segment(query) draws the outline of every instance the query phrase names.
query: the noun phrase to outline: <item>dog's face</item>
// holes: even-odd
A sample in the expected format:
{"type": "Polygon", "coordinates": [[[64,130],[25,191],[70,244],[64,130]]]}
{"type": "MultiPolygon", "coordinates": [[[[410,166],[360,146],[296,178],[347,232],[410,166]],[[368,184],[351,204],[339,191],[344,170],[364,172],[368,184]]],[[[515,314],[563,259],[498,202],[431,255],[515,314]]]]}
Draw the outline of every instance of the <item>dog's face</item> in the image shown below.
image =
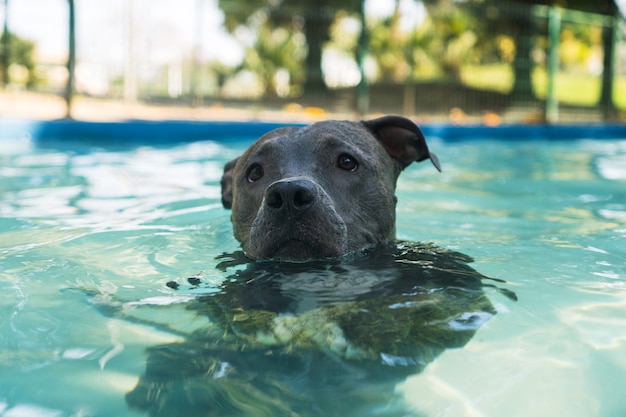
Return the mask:
{"type": "Polygon", "coordinates": [[[303,128],[287,127],[271,131],[252,144],[240,157],[226,165],[222,182],[222,200],[225,208],[232,208],[232,220],[235,236],[241,243],[246,254],[255,259],[303,260],[336,257],[395,238],[395,186],[400,172],[412,162],[430,159],[440,169],[436,157],[428,150],[425,139],[417,126],[405,118],[389,116],[365,122],[331,121],[319,122],[303,128]]]}

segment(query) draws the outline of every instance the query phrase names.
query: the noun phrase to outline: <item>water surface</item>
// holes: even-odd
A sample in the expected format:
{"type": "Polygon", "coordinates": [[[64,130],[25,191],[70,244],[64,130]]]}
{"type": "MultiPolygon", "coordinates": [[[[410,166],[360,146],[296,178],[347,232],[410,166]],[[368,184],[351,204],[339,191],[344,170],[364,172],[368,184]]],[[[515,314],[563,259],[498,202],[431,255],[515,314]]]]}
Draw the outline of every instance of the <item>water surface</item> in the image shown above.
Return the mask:
{"type": "MultiPolygon", "coordinates": [[[[28,139],[0,141],[0,416],[136,416],[146,412],[128,407],[126,395],[134,391],[150,367],[150,355],[166,346],[188,347],[200,333],[214,325],[211,316],[189,307],[200,298],[214,300],[225,282],[247,268],[246,264],[223,268],[221,254],[236,254],[239,248],[232,235],[228,212],[221,207],[219,184],[223,163],[239,155],[248,141],[218,142],[208,141],[162,147],[44,147],[28,139]]],[[[626,140],[507,141],[503,139],[449,143],[432,139],[431,149],[439,155],[444,170],[441,174],[425,164],[412,165],[401,176],[398,187],[398,239],[432,244],[476,259],[469,265],[481,275],[508,281],[479,289],[488,299],[494,313],[463,344],[445,349],[413,372],[383,383],[394,395],[366,409],[372,415],[402,415],[427,416],[525,416],[533,415],[622,416],[626,414],[624,379],[626,361],[626,140]],[[517,293],[517,303],[500,291],[501,286],[517,293]]],[[[299,312],[317,309],[318,298],[312,306],[301,300],[299,312]]],[[[247,412],[251,416],[265,412],[261,408],[247,412]]],[[[175,355],[174,368],[185,358],[175,355]]]]}

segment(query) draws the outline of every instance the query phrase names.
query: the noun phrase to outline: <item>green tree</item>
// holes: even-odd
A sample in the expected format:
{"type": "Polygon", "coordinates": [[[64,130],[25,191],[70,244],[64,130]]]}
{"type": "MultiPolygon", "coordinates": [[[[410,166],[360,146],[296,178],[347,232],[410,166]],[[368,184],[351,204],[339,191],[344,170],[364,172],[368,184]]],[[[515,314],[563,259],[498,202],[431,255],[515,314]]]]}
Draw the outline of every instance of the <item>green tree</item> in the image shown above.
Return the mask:
{"type": "MultiPolygon", "coordinates": [[[[536,20],[532,14],[532,4],[526,4],[519,2],[488,0],[483,1],[469,0],[466,5],[465,10],[483,21],[480,44],[488,46],[493,39],[500,39],[504,36],[513,40],[514,48],[512,59],[514,78],[511,94],[518,99],[527,100],[532,97],[532,85],[531,78],[533,63],[531,56],[534,45],[534,37],[536,33],[536,20]]],[[[499,50],[499,57],[506,61],[503,51],[499,50]]]]}
{"type": "Polygon", "coordinates": [[[323,46],[329,39],[329,30],[336,13],[341,10],[358,11],[362,0],[248,0],[244,2],[232,0],[219,0],[219,5],[225,14],[225,26],[229,31],[234,32],[245,26],[255,26],[255,21],[265,16],[268,23],[275,28],[281,27],[286,28],[300,27],[306,41],[305,75],[304,92],[309,93],[326,90],[321,67],[323,46]]]}
{"type": "Polygon", "coordinates": [[[303,80],[304,36],[294,27],[292,31],[284,27],[274,27],[269,21],[264,21],[256,29],[257,38],[252,48],[248,48],[245,53],[244,60],[241,66],[242,69],[247,69],[257,74],[265,87],[265,94],[271,96],[284,96],[293,95],[297,92],[297,86],[302,84],[303,80]]]}
{"type": "Polygon", "coordinates": [[[435,75],[460,81],[461,66],[478,58],[474,46],[478,38],[476,32],[477,26],[472,16],[465,13],[450,0],[428,1],[428,13],[421,25],[408,31],[401,28],[400,22],[401,14],[398,1],[393,15],[379,22],[374,22],[369,29],[371,38],[370,47],[372,54],[378,65],[381,78],[398,82],[409,81],[416,78],[435,75]]]}
{"type": "Polygon", "coordinates": [[[370,33],[369,49],[377,64],[380,79],[385,81],[402,82],[408,77],[411,70],[407,58],[409,55],[407,50],[411,45],[410,39],[412,34],[407,33],[402,31],[400,27],[400,11],[397,2],[394,12],[391,16],[373,24],[369,29],[370,33]]]}
{"type": "MultiPolygon", "coordinates": [[[[0,37],[0,42],[1,56],[7,53],[4,49],[3,45],[9,45],[8,58],[6,59],[0,60],[0,74],[6,74],[8,69],[3,67],[6,65],[18,64],[27,70],[27,76],[26,87],[33,87],[35,83],[34,66],[35,68],[34,54],[35,44],[32,42],[21,38],[5,30],[0,37]]],[[[1,80],[6,84],[8,84],[10,80],[1,80]]]]}
{"type": "Polygon", "coordinates": [[[479,30],[474,17],[455,5],[452,0],[440,0],[437,4],[433,4],[428,7],[428,26],[421,31],[430,33],[430,39],[427,45],[429,57],[439,57],[439,62],[445,75],[457,81],[461,81],[461,67],[465,64],[479,59],[478,55],[479,49],[475,48],[478,37],[477,32],[479,30]]]}
{"type": "Polygon", "coordinates": [[[532,13],[532,1],[474,0],[416,0],[424,3],[434,24],[432,30],[439,34],[437,42],[443,42],[442,45],[431,47],[431,56],[438,55],[446,72],[459,78],[460,65],[467,63],[485,63],[500,62],[511,64],[515,75],[511,93],[517,96],[527,96],[531,91],[531,83],[533,36],[536,30],[532,13]]]}

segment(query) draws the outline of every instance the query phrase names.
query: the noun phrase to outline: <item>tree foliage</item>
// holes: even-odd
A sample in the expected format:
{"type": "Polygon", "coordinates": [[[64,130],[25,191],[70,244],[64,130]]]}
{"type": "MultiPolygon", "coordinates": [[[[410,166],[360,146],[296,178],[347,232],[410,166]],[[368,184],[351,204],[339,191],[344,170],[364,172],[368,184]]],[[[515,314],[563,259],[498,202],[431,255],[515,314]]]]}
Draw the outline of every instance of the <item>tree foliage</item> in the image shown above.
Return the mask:
{"type": "Polygon", "coordinates": [[[478,39],[476,22],[473,16],[465,13],[450,0],[427,1],[427,14],[423,22],[408,30],[402,28],[400,23],[401,17],[400,5],[397,1],[394,12],[390,17],[371,23],[369,29],[371,35],[370,50],[378,65],[381,79],[399,82],[419,78],[446,77],[460,80],[460,70],[463,65],[478,59],[474,46],[478,39]]]}
{"type": "MultiPolygon", "coordinates": [[[[9,67],[13,64],[19,65],[25,69],[27,73],[26,80],[27,87],[32,87],[35,83],[34,69],[35,65],[34,56],[35,44],[31,41],[19,37],[9,32],[3,32],[0,38],[0,57],[7,52],[2,50],[4,45],[9,45],[8,58],[9,67]]],[[[5,73],[2,60],[0,60],[0,74],[5,73]]]]}
{"type": "MultiPolygon", "coordinates": [[[[321,69],[322,51],[325,43],[330,39],[329,30],[337,12],[341,10],[359,10],[361,0],[248,0],[244,1],[226,0],[219,0],[218,4],[225,14],[225,27],[232,33],[243,30],[247,27],[258,27],[260,19],[267,27],[276,29],[280,27],[302,32],[307,43],[298,46],[304,52],[298,52],[305,56],[304,75],[305,82],[304,88],[309,91],[321,89],[325,89],[321,69]]],[[[290,48],[282,48],[284,52],[290,51],[290,48]]]]}
{"type": "Polygon", "coordinates": [[[304,60],[305,42],[303,34],[294,27],[292,31],[284,27],[277,27],[268,21],[262,21],[256,30],[257,36],[252,48],[246,50],[244,60],[241,67],[255,73],[265,87],[266,95],[272,96],[276,95],[283,96],[298,94],[298,86],[302,85],[304,76],[302,64],[304,60]]]}
{"type": "MultiPolygon", "coordinates": [[[[414,0],[426,9],[425,17],[408,28],[402,24],[401,0],[395,0],[395,11],[385,18],[367,16],[367,46],[370,61],[376,64],[375,80],[397,83],[412,82],[419,79],[445,79],[463,83],[463,69],[469,66],[497,64],[510,67],[514,75],[510,90],[514,93],[531,92],[531,73],[545,45],[545,23],[531,13],[533,5],[524,3],[498,0],[414,0]]],[[[244,39],[250,39],[243,67],[256,73],[267,87],[267,92],[275,95],[280,88],[276,80],[277,74],[288,72],[290,94],[294,93],[300,86],[308,93],[325,89],[321,70],[322,52],[325,47],[341,52],[343,57],[357,57],[359,35],[346,29],[345,21],[360,22],[361,0],[247,0],[242,2],[231,0],[219,0],[219,5],[226,14],[225,25],[228,30],[244,39]]],[[[561,58],[566,66],[578,65],[593,54],[598,55],[600,32],[589,25],[563,28],[561,58]]]]}

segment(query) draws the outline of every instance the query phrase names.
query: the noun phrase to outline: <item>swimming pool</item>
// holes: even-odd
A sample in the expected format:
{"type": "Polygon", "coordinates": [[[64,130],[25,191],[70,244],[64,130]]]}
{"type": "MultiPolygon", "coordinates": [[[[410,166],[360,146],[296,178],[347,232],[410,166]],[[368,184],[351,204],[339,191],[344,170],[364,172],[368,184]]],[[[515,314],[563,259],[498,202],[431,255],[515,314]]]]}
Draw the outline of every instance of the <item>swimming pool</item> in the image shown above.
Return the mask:
{"type": "MultiPolygon", "coordinates": [[[[209,326],[206,317],[187,307],[196,297],[213,295],[234,270],[224,272],[219,255],[238,251],[229,222],[230,213],[221,207],[219,184],[223,163],[237,156],[259,132],[276,126],[260,124],[239,125],[178,123],[87,125],[67,123],[41,125],[7,124],[0,137],[0,416],[138,416],[145,412],[129,409],[126,398],[149,368],[147,352],[185,340],[185,335],[209,326]]],[[[426,127],[430,148],[441,158],[442,174],[423,164],[410,166],[401,176],[398,186],[398,239],[427,242],[474,257],[472,267],[484,275],[508,281],[496,286],[516,292],[517,303],[493,286],[484,290],[497,313],[463,347],[446,350],[421,370],[397,383],[391,394],[404,405],[401,412],[385,403],[368,409],[369,415],[460,416],[624,416],[626,411],[626,136],[615,130],[594,131],[584,127],[472,130],[426,127]]],[[[251,408],[241,415],[267,415],[267,410],[251,408]]],[[[372,389],[355,382],[355,391],[372,389]]]]}

